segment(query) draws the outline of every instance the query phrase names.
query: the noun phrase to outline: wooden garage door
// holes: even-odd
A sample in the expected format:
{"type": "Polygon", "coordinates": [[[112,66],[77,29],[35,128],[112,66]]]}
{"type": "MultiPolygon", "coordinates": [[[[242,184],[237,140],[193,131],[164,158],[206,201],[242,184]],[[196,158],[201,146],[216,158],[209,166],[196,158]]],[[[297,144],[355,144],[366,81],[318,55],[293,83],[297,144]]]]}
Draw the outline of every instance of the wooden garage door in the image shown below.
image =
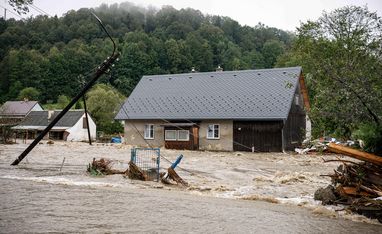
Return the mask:
{"type": "Polygon", "coordinates": [[[253,146],[255,152],[282,152],[282,129],[283,125],[282,121],[234,121],[233,126],[233,138],[234,140],[233,147],[235,151],[252,151],[253,146]]]}

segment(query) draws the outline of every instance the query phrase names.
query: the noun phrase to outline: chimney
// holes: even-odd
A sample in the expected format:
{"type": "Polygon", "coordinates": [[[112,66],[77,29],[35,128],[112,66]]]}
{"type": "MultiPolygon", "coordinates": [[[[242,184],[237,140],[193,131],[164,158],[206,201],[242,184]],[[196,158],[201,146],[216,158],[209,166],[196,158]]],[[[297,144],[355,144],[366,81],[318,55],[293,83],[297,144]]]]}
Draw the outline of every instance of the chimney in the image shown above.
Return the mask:
{"type": "Polygon", "coordinates": [[[191,73],[195,73],[196,72],[195,67],[192,67],[191,69],[191,73]]]}
{"type": "Polygon", "coordinates": [[[52,117],[54,113],[54,111],[52,110],[48,110],[48,115],[47,119],[50,120],[52,117]]]}
{"type": "Polygon", "coordinates": [[[222,72],[223,70],[224,69],[220,67],[222,66],[218,65],[217,69],[216,67],[216,72],[222,72]]]}

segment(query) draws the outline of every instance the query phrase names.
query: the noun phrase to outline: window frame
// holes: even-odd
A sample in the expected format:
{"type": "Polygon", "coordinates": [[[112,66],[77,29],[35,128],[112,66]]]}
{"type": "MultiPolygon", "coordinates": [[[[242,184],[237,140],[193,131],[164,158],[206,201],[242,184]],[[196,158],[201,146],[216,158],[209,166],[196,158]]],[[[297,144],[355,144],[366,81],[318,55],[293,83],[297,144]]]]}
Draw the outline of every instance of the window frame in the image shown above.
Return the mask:
{"type": "Polygon", "coordinates": [[[207,129],[207,133],[206,138],[210,140],[219,140],[220,138],[220,124],[208,124],[207,129]],[[211,129],[210,126],[212,126],[212,137],[209,136],[209,129],[211,129]],[[215,137],[215,133],[217,130],[218,135],[219,136],[215,137]],[[216,127],[217,125],[217,129],[216,127]]]}
{"type": "Polygon", "coordinates": [[[188,130],[183,130],[185,129],[181,130],[177,130],[177,141],[189,141],[190,139],[190,131],[188,130]],[[179,136],[180,132],[187,132],[187,139],[180,139],[179,136]]]}
{"type": "Polygon", "coordinates": [[[300,106],[300,99],[299,95],[295,95],[295,99],[294,102],[295,100],[295,105],[298,106],[300,106]]]}
{"type": "Polygon", "coordinates": [[[145,124],[144,127],[144,139],[151,140],[152,140],[156,137],[155,136],[154,124],[145,124]],[[152,136],[150,136],[151,134],[151,130],[152,132],[152,136]],[[148,136],[147,134],[148,132],[148,136]]]}
{"type": "Polygon", "coordinates": [[[177,141],[177,131],[175,130],[165,130],[165,141],[177,141]],[[166,133],[169,132],[173,132],[176,134],[174,136],[176,137],[172,139],[173,138],[167,138],[167,134],[166,133]]]}

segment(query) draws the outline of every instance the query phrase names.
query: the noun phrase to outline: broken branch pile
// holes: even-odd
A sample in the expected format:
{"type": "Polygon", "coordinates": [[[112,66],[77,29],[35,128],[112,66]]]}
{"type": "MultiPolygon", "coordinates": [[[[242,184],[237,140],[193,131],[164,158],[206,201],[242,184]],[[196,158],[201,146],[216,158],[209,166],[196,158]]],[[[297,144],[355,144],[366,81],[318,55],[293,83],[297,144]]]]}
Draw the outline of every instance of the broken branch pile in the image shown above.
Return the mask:
{"type": "Polygon", "coordinates": [[[133,179],[147,181],[149,180],[148,175],[135,164],[134,162],[130,161],[129,164],[129,169],[130,169],[127,174],[130,179],[133,179]]]}
{"type": "Polygon", "coordinates": [[[343,154],[353,158],[359,159],[364,162],[356,162],[338,159],[339,160],[329,160],[324,162],[333,161],[338,161],[343,163],[334,171],[334,174],[328,175],[331,178],[333,184],[324,189],[318,189],[315,194],[315,200],[321,200],[324,205],[329,204],[343,204],[348,205],[351,211],[364,215],[371,218],[376,218],[382,223],[382,157],[381,157],[331,143],[327,146],[331,152],[343,154]]]}
{"type": "Polygon", "coordinates": [[[92,175],[98,176],[101,175],[123,174],[127,173],[127,169],[126,171],[122,171],[116,170],[111,168],[112,164],[112,160],[102,158],[98,160],[97,161],[94,157],[92,163],[88,165],[87,171],[92,175]]]}

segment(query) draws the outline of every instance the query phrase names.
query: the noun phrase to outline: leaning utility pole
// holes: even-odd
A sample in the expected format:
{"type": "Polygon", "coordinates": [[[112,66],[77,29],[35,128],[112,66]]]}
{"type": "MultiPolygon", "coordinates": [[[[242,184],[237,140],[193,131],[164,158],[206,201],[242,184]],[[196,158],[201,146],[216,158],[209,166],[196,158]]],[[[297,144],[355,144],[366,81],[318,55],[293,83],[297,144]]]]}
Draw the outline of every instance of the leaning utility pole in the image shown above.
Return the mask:
{"type": "Polygon", "coordinates": [[[83,101],[84,105],[85,115],[87,127],[88,137],[89,141],[89,145],[92,145],[92,143],[90,131],[90,127],[89,123],[88,114],[85,95],[83,97],[83,101]]]}
{"type": "Polygon", "coordinates": [[[107,72],[112,65],[118,58],[120,54],[116,50],[116,46],[114,41],[102,23],[102,21],[93,13],[92,13],[96,19],[97,19],[101,26],[113,43],[114,46],[112,54],[99,66],[93,75],[91,79],[85,86],[72,100],[52,121],[38,136],[19,156],[11,165],[18,165],[28,154],[43,138],[53,127],[70,109],[80,98],[84,96],[87,91],[93,86],[100,76],[107,72]]]}

